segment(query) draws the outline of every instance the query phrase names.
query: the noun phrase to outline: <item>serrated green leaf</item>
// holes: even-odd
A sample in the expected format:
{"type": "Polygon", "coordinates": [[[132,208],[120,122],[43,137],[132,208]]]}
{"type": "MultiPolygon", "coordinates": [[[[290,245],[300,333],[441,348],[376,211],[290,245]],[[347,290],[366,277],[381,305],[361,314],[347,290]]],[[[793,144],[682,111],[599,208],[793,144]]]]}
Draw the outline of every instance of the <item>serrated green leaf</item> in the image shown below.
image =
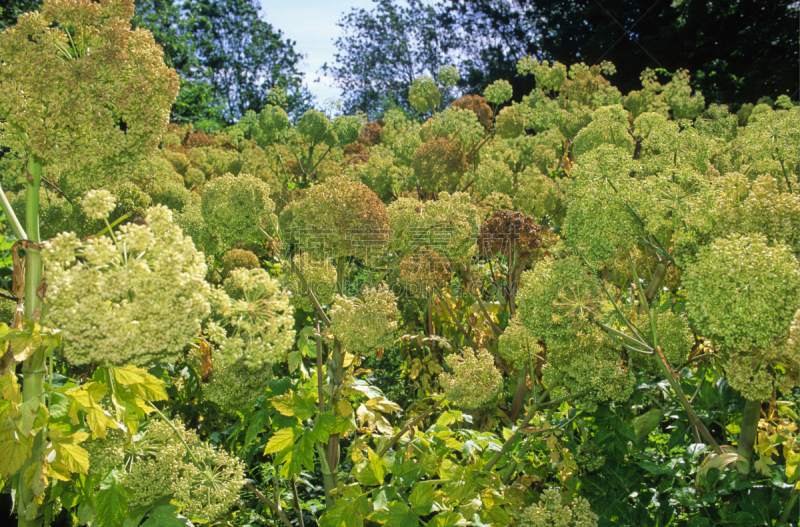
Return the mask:
{"type": "Polygon", "coordinates": [[[11,430],[0,431],[0,476],[7,478],[13,476],[23,465],[30,454],[30,450],[32,438],[20,438],[11,430]]]}
{"type": "Polygon", "coordinates": [[[368,449],[368,456],[360,462],[354,468],[354,475],[359,482],[364,485],[381,485],[385,477],[388,472],[388,468],[384,459],[378,456],[372,449],[368,449]]]}
{"type": "Polygon", "coordinates": [[[466,519],[460,514],[451,511],[447,511],[437,514],[435,517],[428,521],[428,527],[463,527],[468,525],[466,519]]]}
{"type": "Polygon", "coordinates": [[[100,383],[95,381],[91,381],[78,387],[69,389],[64,392],[64,394],[72,398],[82,406],[86,408],[98,405],[108,391],[107,387],[100,383]]]}
{"type": "Polygon", "coordinates": [[[392,527],[417,527],[420,523],[420,519],[418,515],[411,511],[405,503],[401,502],[394,502],[389,504],[386,509],[377,510],[369,516],[369,519],[378,523],[392,527]]]}
{"type": "Polygon", "coordinates": [[[290,447],[279,452],[276,458],[276,463],[283,463],[278,473],[287,478],[296,476],[300,474],[304,468],[308,470],[314,470],[314,442],[310,434],[306,433],[302,433],[297,441],[290,447]]]}
{"type": "Polygon", "coordinates": [[[294,373],[302,362],[301,351],[293,351],[288,354],[288,365],[290,373],[294,373]]]}
{"type": "Polygon", "coordinates": [[[363,527],[365,519],[370,510],[369,501],[367,496],[360,496],[352,500],[340,499],[322,515],[319,521],[320,527],[363,527]]]}
{"type": "Polygon", "coordinates": [[[129,492],[124,486],[119,483],[116,472],[112,471],[109,475],[105,477],[101,483],[100,488],[94,495],[94,510],[100,527],[121,527],[128,513],[128,502],[129,492]]]}
{"type": "Polygon", "coordinates": [[[270,401],[275,409],[283,415],[291,417],[296,417],[301,420],[310,419],[316,412],[313,402],[309,401],[293,391],[289,391],[288,393],[277,397],[273,397],[270,401]]]}
{"type": "Polygon", "coordinates": [[[11,372],[8,372],[0,378],[0,395],[2,398],[11,402],[17,403],[21,402],[20,387],[15,374],[11,372]]]}
{"type": "Polygon", "coordinates": [[[106,439],[107,428],[117,429],[121,428],[119,426],[111,417],[107,416],[103,408],[95,406],[96,407],[86,408],[86,423],[95,435],[103,439],[106,439]]]}
{"type": "Polygon", "coordinates": [[[53,444],[56,451],[56,461],[70,471],[88,475],[89,463],[88,451],[79,446],[80,442],[87,438],[89,434],[78,432],[64,438],[57,439],[53,439],[53,444]]]}
{"type": "Polygon", "coordinates": [[[333,433],[332,430],[335,426],[337,421],[332,411],[328,411],[321,414],[318,414],[315,420],[313,431],[313,440],[316,442],[321,442],[326,443],[330,434],[333,433]]]}
{"type": "Polygon", "coordinates": [[[302,433],[301,429],[295,428],[286,428],[277,431],[269,440],[265,448],[264,455],[279,452],[291,446],[302,433]]]}
{"type": "Polygon", "coordinates": [[[250,421],[245,438],[245,446],[249,445],[256,439],[258,435],[266,429],[266,425],[270,420],[270,414],[269,410],[261,410],[253,414],[249,420],[250,421]]]}
{"type": "Polygon", "coordinates": [[[437,493],[432,483],[421,482],[415,485],[409,497],[409,501],[415,513],[421,516],[426,516],[431,512],[437,493]]]}

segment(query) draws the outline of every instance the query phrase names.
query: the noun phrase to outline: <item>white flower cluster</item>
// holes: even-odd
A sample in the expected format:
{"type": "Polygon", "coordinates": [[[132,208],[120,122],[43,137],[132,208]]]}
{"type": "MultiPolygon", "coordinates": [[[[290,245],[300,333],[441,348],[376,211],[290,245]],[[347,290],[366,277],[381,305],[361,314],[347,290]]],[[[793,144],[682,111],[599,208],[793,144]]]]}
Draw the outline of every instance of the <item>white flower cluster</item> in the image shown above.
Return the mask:
{"type": "Polygon", "coordinates": [[[223,284],[224,291],[218,291],[215,308],[222,317],[220,324],[228,328],[228,336],[223,339],[220,331],[214,326],[209,326],[209,334],[219,345],[219,352],[215,354],[215,360],[225,367],[237,364],[245,365],[252,370],[268,367],[282,359],[284,354],[294,343],[295,338],[293,308],[290,303],[291,293],[281,288],[278,281],[269,276],[268,272],[261,268],[253,269],[238,268],[233,270],[223,284]]]}
{"type": "Polygon", "coordinates": [[[84,211],[89,218],[101,220],[106,219],[110,213],[114,210],[116,203],[114,196],[108,191],[104,189],[98,190],[89,190],[83,199],[82,204],[84,211]]]}
{"type": "Polygon", "coordinates": [[[335,337],[341,342],[345,349],[352,353],[367,356],[374,355],[377,349],[388,347],[392,345],[399,315],[394,294],[383,282],[378,288],[372,289],[368,288],[364,291],[362,299],[337,295],[333,306],[330,311],[330,317],[332,322],[331,330],[335,337]]]}
{"type": "Polygon", "coordinates": [[[210,289],[204,279],[206,267],[203,255],[173,222],[171,211],[162,205],[147,209],[147,225],[123,225],[112,238],[100,237],[81,243],[73,233],[63,233],[44,245],[43,256],[48,287],[46,299],[48,324],[63,331],[65,357],[73,364],[93,363],[111,367],[130,365],[141,366],[178,359],[186,345],[199,333],[202,321],[210,312],[208,300],[210,289]]]}

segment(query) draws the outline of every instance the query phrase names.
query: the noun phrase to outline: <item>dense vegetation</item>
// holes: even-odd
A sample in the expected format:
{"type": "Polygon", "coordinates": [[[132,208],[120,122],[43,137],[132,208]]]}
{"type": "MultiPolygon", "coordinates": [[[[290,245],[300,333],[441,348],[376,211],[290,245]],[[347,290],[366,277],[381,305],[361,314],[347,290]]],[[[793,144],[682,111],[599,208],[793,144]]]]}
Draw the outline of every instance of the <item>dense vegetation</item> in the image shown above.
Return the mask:
{"type": "Polygon", "coordinates": [[[531,77],[536,89],[520,97],[508,81],[494,81],[481,94],[447,100],[460,71],[444,64],[433,77],[415,77],[407,94],[414,114],[394,108],[375,121],[308,110],[292,121],[283,91],[273,90],[271,103],[215,134],[167,121],[180,84],[148,30],[131,30],[132,0],[49,0],[0,34],[0,139],[9,152],[2,159],[4,325],[0,325],[0,477],[20,525],[167,526],[201,523],[233,525],[426,526],[797,525],[800,452],[797,409],[800,354],[800,108],[786,95],[732,112],[691,89],[689,72],[677,71],[666,84],[646,69],[639,88],[624,95],[609,82],[615,66],[518,61],[518,75],[531,77]]]}

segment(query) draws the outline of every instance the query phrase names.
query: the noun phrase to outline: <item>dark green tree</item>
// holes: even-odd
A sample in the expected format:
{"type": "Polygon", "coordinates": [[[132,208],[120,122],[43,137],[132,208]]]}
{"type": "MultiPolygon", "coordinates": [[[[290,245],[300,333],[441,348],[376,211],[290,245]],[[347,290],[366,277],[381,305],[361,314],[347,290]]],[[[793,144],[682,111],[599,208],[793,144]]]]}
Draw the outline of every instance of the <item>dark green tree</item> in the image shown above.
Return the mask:
{"type": "Polygon", "coordinates": [[[375,0],[376,4],[372,10],[354,9],[342,17],[338,24],[344,33],[335,43],[339,51],[332,65],[327,65],[323,68],[335,81],[343,91],[345,112],[363,111],[372,116],[379,115],[388,108],[399,107],[407,110],[411,108],[408,102],[408,92],[414,78],[424,74],[435,75],[441,66],[451,64],[452,51],[456,49],[457,37],[441,30],[443,22],[440,18],[441,12],[432,6],[424,4],[421,0],[410,0],[403,6],[391,0],[375,0]]]}
{"type": "Polygon", "coordinates": [[[283,37],[282,32],[260,18],[258,3],[254,0],[188,0],[183,5],[186,33],[194,52],[193,63],[187,64],[187,69],[180,71],[183,77],[191,81],[205,81],[211,85],[213,93],[221,102],[221,112],[226,122],[233,123],[249,110],[260,112],[267,103],[266,97],[269,89],[279,85],[287,94],[287,109],[290,114],[300,114],[310,106],[311,95],[302,84],[303,74],[297,68],[303,56],[294,49],[295,42],[283,37]]]}
{"type": "MultiPolygon", "coordinates": [[[[638,2],[626,0],[451,0],[445,9],[461,27],[467,27],[475,40],[481,41],[481,35],[493,32],[505,35],[503,54],[498,55],[495,68],[502,71],[521,55],[532,55],[539,59],[557,60],[566,64],[582,61],[590,65],[607,59],[617,66],[614,84],[624,93],[640,88],[639,75],[646,68],[674,71],[682,67],[692,72],[694,87],[702,91],[707,101],[737,105],[758,100],[766,94],[774,98],[784,93],[797,98],[797,72],[800,66],[797,42],[798,4],[789,0],[762,2],[754,0],[686,0],[675,2],[638,2]]],[[[512,71],[507,77],[514,83],[512,71]]]]}
{"type": "Polygon", "coordinates": [[[41,0],[5,0],[0,7],[0,30],[15,24],[18,16],[24,13],[36,10],[41,6],[41,0]]]}

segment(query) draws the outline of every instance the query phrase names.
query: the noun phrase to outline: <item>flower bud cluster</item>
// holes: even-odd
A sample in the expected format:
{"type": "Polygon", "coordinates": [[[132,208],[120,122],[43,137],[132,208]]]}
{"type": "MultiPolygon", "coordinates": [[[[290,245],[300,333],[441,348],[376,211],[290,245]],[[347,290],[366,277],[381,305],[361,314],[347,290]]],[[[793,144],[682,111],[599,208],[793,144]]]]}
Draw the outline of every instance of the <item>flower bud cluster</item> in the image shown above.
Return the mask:
{"type": "Polygon", "coordinates": [[[299,255],[295,255],[292,260],[292,269],[284,269],[278,280],[284,288],[292,293],[291,301],[295,308],[309,312],[313,312],[315,308],[305,288],[302,284],[295,270],[299,270],[308,286],[314,294],[321,307],[333,303],[333,296],[336,288],[337,270],[329,260],[313,260],[307,252],[299,255]]]}
{"type": "Polygon", "coordinates": [[[168,424],[158,419],[149,421],[146,429],[137,433],[125,447],[122,484],[131,491],[128,503],[129,508],[148,507],[160,499],[169,496],[181,503],[183,513],[191,517],[212,521],[229,510],[238,497],[238,493],[245,482],[244,475],[245,467],[243,462],[224,451],[199,441],[194,431],[187,430],[179,420],[172,423],[180,437],[176,437],[176,431],[168,424]]]}
{"type": "Polygon", "coordinates": [[[270,189],[264,182],[248,174],[238,175],[227,174],[210,182],[206,185],[202,198],[202,213],[205,224],[213,229],[223,245],[229,247],[238,242],[247,243],[264,237],[261,230],[269,224],[277,224],[277,219],[274,213],[275,204],[269,197],[270,189]]]}
{"type": "Polygon", "coordinates": [[[46,300],[48,307],[48,324],[63,330],[65,358],[74,364],[92,363],[113,367],[128,365],[142,366],[177,359],[183,351],[186,344],[198,334],[201,322],[209,313],[208,295],[209,287],[204,278],[206,266],[203,256],[173,222],[171,211],[162,205],[147,210],[147,225],[128,224],[120,227],[113,238],[105,236],[81,242],[71,233],[60,234],[53,241],[44,243],[43,255],[48,286],[46,300]]]}
{"type": "Polygon", "coordinates": [[[389,220],[385,206],[378,196],[368,187],[362,183],[351,180],[345,176],[332,177],[308,190],[301,200],[293,202],[291,206],[293,213],[291,229],[294,239],[304,251],[312,253],[315,258],[336,258],[356,255],[363,256],[375,248],[385,245],[389,238],[389,220]]]}
{"type": "Polygon", "coordinates": [[[481,222],[479,210],[471,203],[469,194],[458,192],[453,194],[441,193],[438,200],[423,203],[411,198],[399,198],[387,208],[393,236],[389,247],[402,252],[413,245],[425,245],[436,250],[444,256],[456,258],[466,255],[474,246],[481,222]]]}
{"type": "Polygon", "coordinates": [[[444,360],[453,371],[452,375],[446,372],[439,377],[439,381],[444,391],[445,396],[456,405],[464,409],[473,410],[488,407],[494,404],[502,394],[503,388],[503,380],[501,374],[494,364],[494,356],[485,349],[480,349],[476,351],[471,348],[465,348],[462,356],[455,354],[448,355],[444,360]]]}
{"type": "Polygon", "coordinates": [[[381,283],[377,288],[368,288],[363,291],[362,298],[345,297],[337,295],[329,313],[331,320],[331,330],[333,334],[349,352],[367,357],[374,355],[379,348],[388,348],[393,344],[399,315],[395,296],[385,283],[381,283]]]}
{"type": "Polygon", "coordinates": [[[499,339],[499,353],[505,360],[513,364],[516,369],[524,368],[530,362],[535,365],[543,354],[536,338],[526,327],[519,323],[519,318],[512,318],[505,330],[499,339]]]}
{"type": "Polygon", "coordinates": [[[221,319],[221,325],[229,328],[227,337],[219,343],[219,352],[215,356],[215,360],[226,367],[240,364],[255,370],[268,367],[282,359],[287,350],[293,345],[295,336],[293,310],[290,302],[291,294],[281,288],[277,280],[269,276],[268,272],[261,268],[251,269],[238,268],[233,270],[223,283],[224,291],[217,291],[218,297],[215,301],[215,310],[221,319]]]}
{"type": "Polygon", "coordinates": [[[83,210],[90,218],[98,220],[107,219],[110,212],[114,210],[116,204],[115,199],[108,190],[102,189],[100,190],[91,190],[87,192],[82,202],[83,210]]]}
{"type": "Polygon", "coordinates": [[[597,527],[599,518],[592,512],[588,501],[579,497],[570,504],[564,504],[559,489],[551,488],[543,491],[537,504],[532,505],[523,510],[520,516],[519,521],[521,527],[597,527]]]}
{"type": "Polygon", "coordinates": [[[435,82],[431,77],[423,76],[414,79],[411,87],[409,91],[409,103],[422,114],[429,112],[437,107],[441,99],[441,94],[435,82]]]}

